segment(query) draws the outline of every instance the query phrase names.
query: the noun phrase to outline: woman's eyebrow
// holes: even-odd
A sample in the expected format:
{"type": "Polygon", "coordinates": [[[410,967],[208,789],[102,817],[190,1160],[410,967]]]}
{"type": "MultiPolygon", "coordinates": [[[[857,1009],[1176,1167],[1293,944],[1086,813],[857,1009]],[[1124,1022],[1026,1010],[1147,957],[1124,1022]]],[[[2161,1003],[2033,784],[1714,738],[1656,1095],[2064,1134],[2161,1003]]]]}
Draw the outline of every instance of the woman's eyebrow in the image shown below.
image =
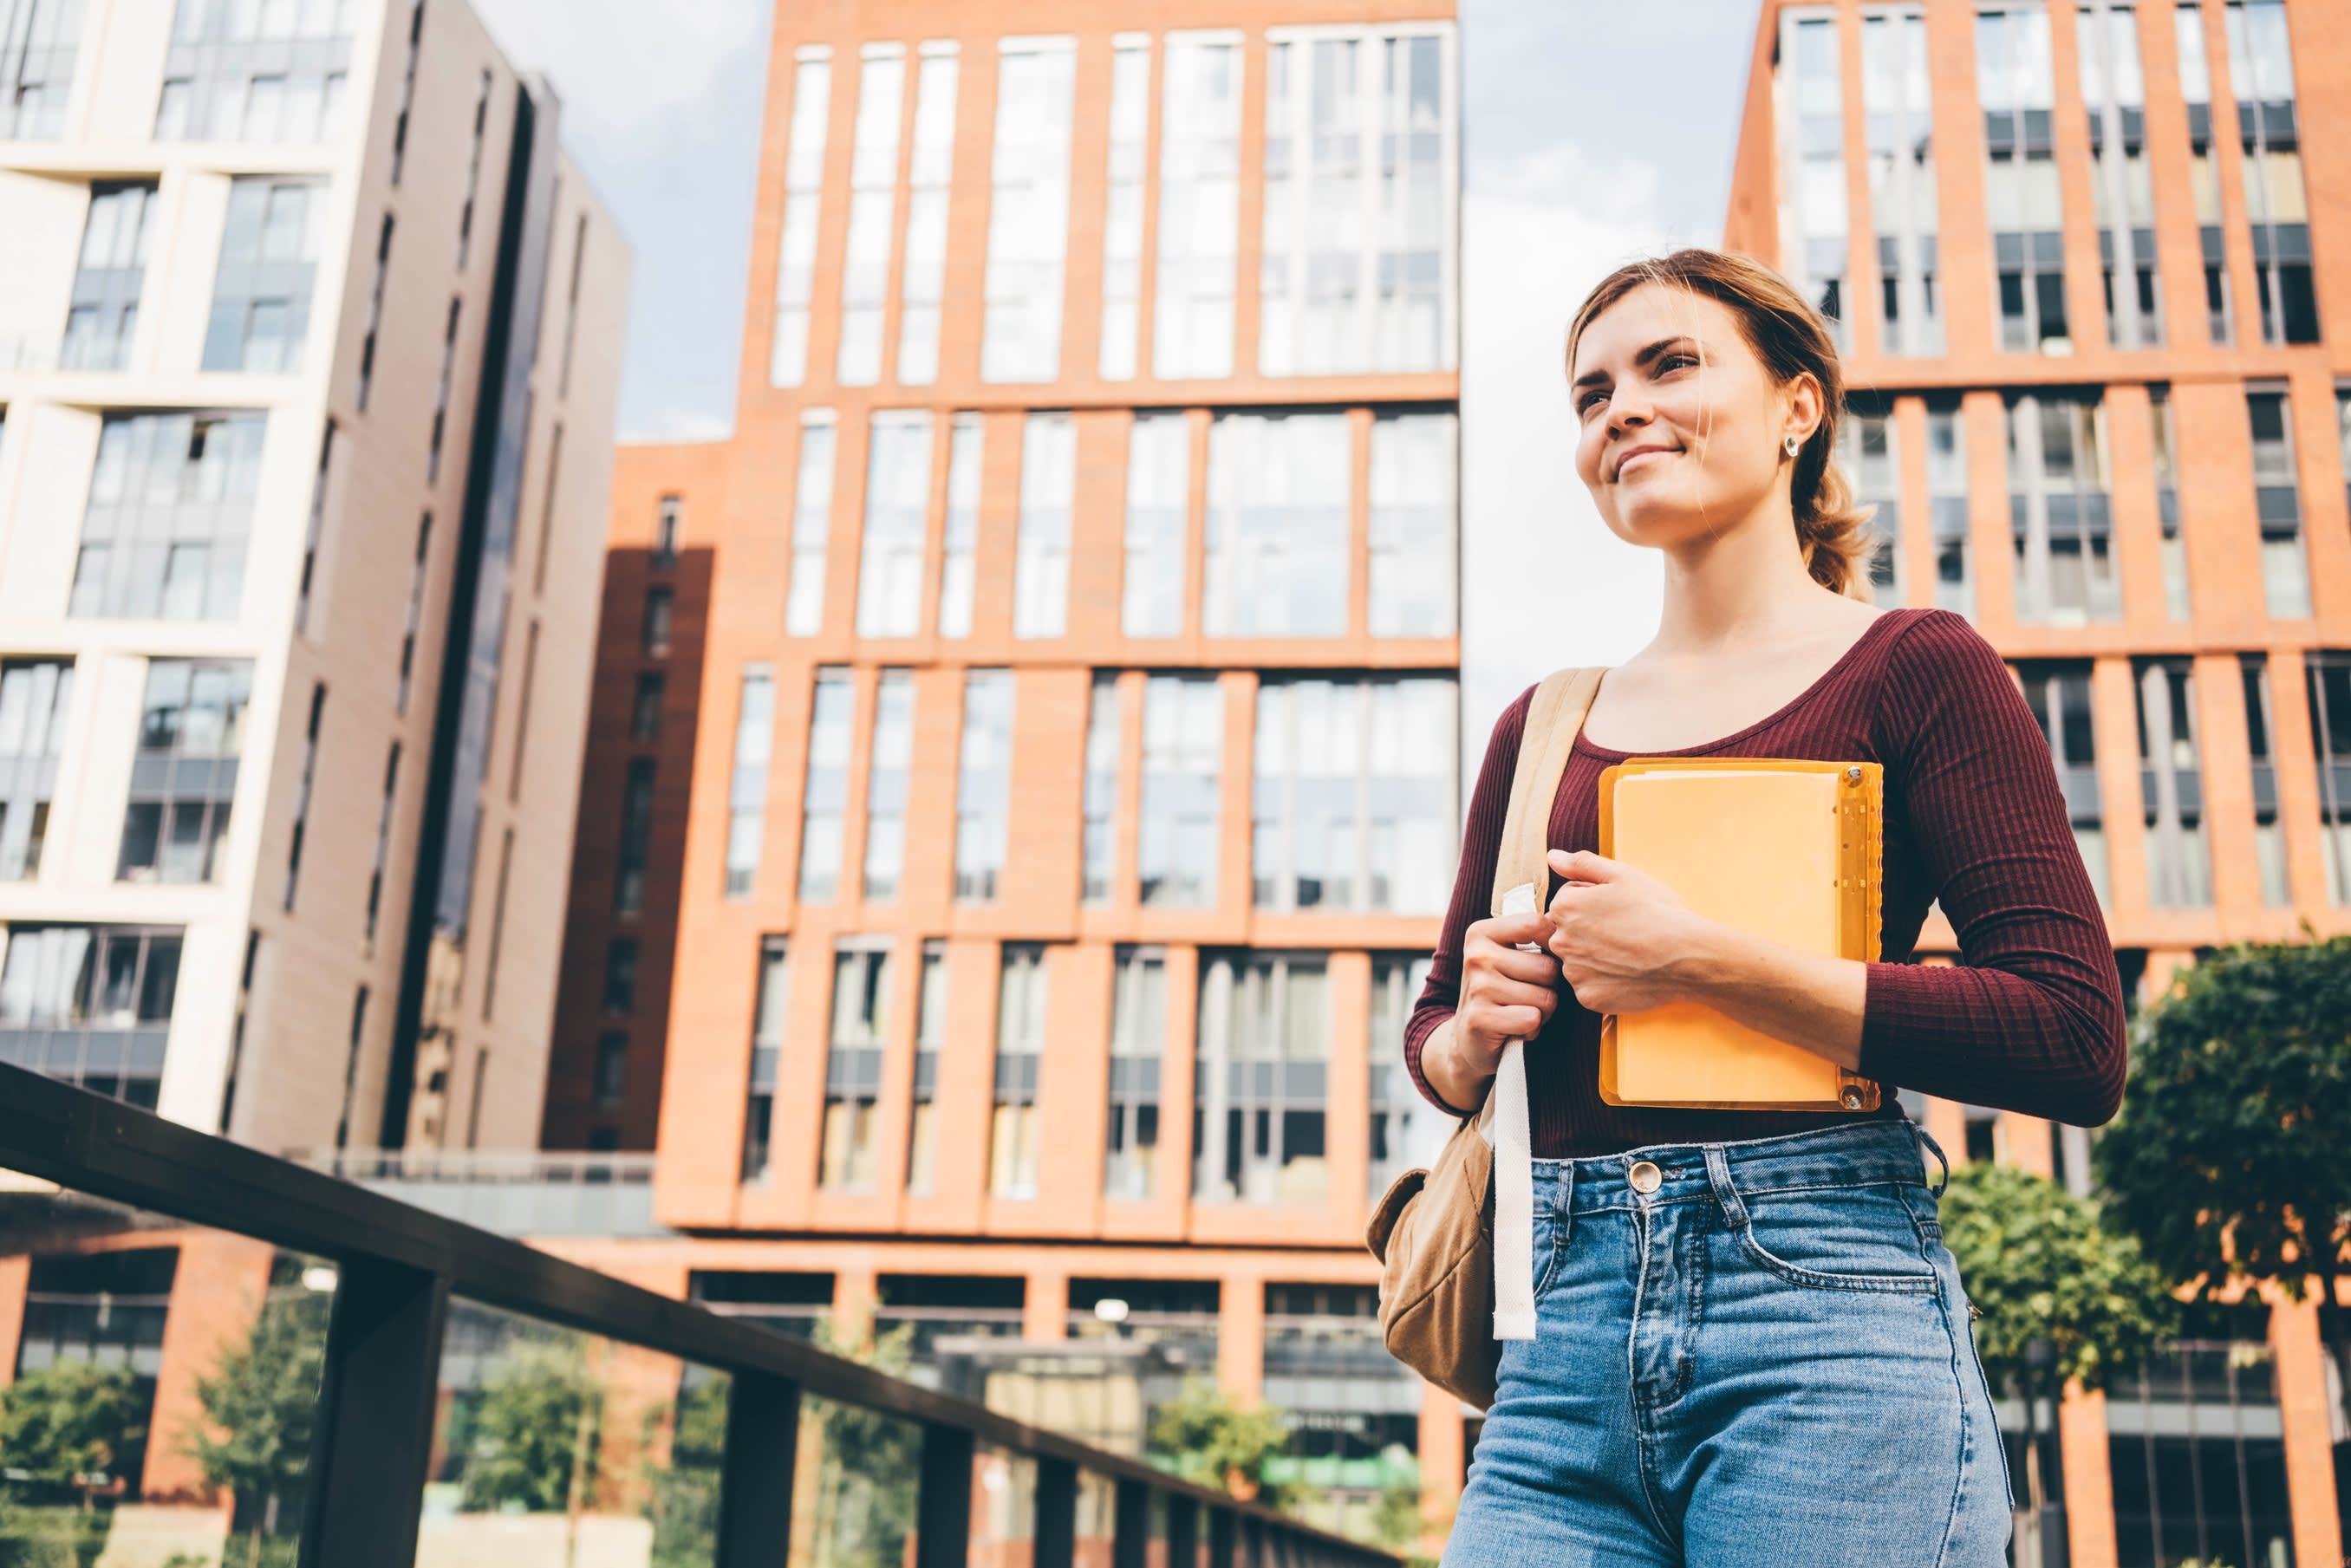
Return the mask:
{"type": "MultiPolygon", "coordinates": [[[[1696,340],[1683,334],[1657,340],[1638,350],[1633,360],[1636,366],[1646,368],[1668,352],[1686,347],[1693,350],[1697,347],[1696,340]]],[[[1606,370],[1594,369],[1575,379],[1573,384],[1573,391],[1581,392],[1587,387],[1606,384],[1612,378],[1606,370]]]]}

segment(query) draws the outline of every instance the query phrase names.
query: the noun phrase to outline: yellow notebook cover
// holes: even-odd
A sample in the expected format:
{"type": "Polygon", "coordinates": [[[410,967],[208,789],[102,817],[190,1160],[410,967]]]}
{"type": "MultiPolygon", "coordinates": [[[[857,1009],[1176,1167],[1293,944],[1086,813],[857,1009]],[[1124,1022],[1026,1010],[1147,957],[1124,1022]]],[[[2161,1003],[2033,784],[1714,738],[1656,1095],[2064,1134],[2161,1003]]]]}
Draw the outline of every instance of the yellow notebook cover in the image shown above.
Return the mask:
{"type": "MultiPolygon", "coordinates": [[[[1631,759],[1604,770],[1599,785],[1599,852],[1656,875],[1697,913],[1738,929],[1814,952],[1865,960],[1879,956],[1884,777],[1879,764],[1744,758],[1631,759]]],[[[1813,1053],[1756,1031],[1699,1004],[1677,1004],[1604,1019],[1600,1068],[1600,1093],[1611,1104],[1752,1110],[1874,1111],[1880,1102],[1877,1085],[1813,1053]]]]}

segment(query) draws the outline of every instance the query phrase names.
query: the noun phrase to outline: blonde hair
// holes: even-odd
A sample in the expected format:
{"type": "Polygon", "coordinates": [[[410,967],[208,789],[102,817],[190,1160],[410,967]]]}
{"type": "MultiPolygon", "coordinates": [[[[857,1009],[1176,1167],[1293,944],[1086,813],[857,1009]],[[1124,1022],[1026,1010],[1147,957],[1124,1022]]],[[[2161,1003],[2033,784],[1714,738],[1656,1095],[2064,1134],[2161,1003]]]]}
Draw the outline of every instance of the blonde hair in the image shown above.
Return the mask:
{"type": "Polygon", "coordinates": [[[1868,567],[1879,546],[1870,521],[1876,508],[1855,507],[1849,481],[1834,459],[1836,426],[1844,411],[1844,390],[1836,350],[1819,315],[1781,274],[1748,257],[1707,249],[1685,248],[1656,259],[1629,263],[1611,274],[1593,289],[1577,310],[1569,331],[1566,359],[1571,376],[1581,333],[1601,314],[1642,284],[1657,283],[1715,300],[1728,308],[1740,323],[1742,335],[1778,386],[1810,373],[1823,389],[1822,420],[1795,457],[1790,490],[1795,529],[1812,579],[1838,593],[1862,600],[1871,598],[1868,567]]]}

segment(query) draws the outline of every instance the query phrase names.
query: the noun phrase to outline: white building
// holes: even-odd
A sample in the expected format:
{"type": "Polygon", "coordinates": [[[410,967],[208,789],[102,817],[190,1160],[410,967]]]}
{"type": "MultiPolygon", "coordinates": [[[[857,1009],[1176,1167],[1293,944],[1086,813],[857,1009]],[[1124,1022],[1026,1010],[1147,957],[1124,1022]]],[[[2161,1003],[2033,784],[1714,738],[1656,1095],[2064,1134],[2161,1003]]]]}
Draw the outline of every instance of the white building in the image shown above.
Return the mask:
{"type": "Polygon", "coordinates": [[[516,74],[464,0],[0,0],[0,1057],[273,1150],[402,1142],[528,1147],[538,1125],[606,528],[613,412],[630,255],[557,138],[560,106],[546,83],[516,74]]]}

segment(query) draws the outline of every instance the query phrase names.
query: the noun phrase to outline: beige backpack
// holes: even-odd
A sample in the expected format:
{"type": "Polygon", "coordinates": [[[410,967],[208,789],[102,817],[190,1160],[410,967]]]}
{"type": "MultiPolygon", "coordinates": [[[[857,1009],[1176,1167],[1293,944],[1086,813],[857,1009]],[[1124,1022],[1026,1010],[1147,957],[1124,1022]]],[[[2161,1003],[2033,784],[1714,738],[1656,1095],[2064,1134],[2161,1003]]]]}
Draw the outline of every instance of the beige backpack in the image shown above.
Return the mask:
{"type": "MultiPolygon", "coordinates": [[[[1482,1410],[1494,1401],[1502,1341],[1533,1339],[1531,1154],[1522,1044],[1508,1042],[1483,1111],[1460,1124],[1431,1169],[1407,1171],[1389,1187],[1366,1228],[1366,1245],[1383,1265],[1380,1318],[1387,1351],[1428,1381],[1482,1410]]],[[[1564,765],[1604,671],[1590,668],[1559,672],[1543,681],[1533,695],[1520,747],[1493,883],[1492,911],[1497,915],[1538,911],[1548,885],[1548,823],[1564,765]]]]}

